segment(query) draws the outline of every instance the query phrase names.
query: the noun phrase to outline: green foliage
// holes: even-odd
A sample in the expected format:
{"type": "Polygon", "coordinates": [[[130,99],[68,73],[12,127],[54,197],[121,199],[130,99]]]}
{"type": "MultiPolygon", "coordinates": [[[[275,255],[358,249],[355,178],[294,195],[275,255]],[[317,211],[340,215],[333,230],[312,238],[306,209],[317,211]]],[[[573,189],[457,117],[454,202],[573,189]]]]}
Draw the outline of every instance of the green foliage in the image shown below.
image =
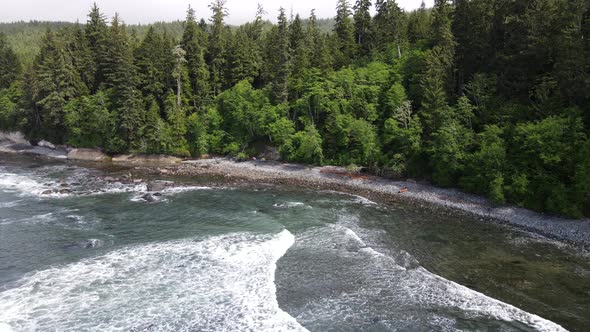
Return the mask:
{"type": "Polygon", "coordinates": [[[464,169],[466,160],[468,156],[467,150],[472,143],[472,132],[468,129],[464,127],[455,120],[451,120],[441,126],[433,135],[432,143],[428,151],[430,156],[432,171],[432,178],[435,183],[445,187],[456,186],[460,175],[464,169]]]}
{"type": "Polygon", "coordinates": [[[276,25],[264,20],[265,10],[259,5],[254,21],[235,28],[225,24],[226,0],[214,0],[210,22],[199,21],[190,6],[185,21],[126,27],[117,15],[109,24],[96,5],[91,8],[86,25],[42,22],[0,24],[0,130],[22,130],[32,140],[46,139],[79,147],[100,147],[110,153],[133,152],[197,157],[206,154],[232,155],[246,160],[268,145],[278,149],[285,160],[316,164],[359,165],[386,176],[430,179],[442,186],[454,186],[486,196],[496,203],[514,203],[536,210],[575,217],[590,216],[590,141],[586,135],[590,129],[590,9],[584,0],[487,1],[483,0],[456,1],[436,0],[433,9],[421,8],[406,14],[394,0],[375,0],[375,9],[369,0],[355,0],[353,14],[348,0],[338,0],[335,19],[318,19],[313,10],[306,21],[295,15],[289,20],[281,8],[276,25]]]}
{"type": "Polygon", "coordinates": [[[337,43],[336,66],[338,68],[350,64],[356,51],[356,45],[354,35],[354,28],[351,15],[350,5],[347,0],[338,0],[337,7],[337,14],[335,19],[336,23],[334,29],[337,43]]]}
{"type": "Polygon", "coordinates": [[[293,149],[291,154],[289,157],[290,160],[313,164],[321,165],[323,161],[322,139],[320,134],[315,126],[310,124],[306,126],[304,131],[297,132],[293,137],[293,149]]]}
{"type": "Polygon", "coordinates": [[[0,32],[0,89],[8,88],[16,79],[20,72],[20,63],[17,56],[8,43],[4,34],[0,32]]]}
{"type": "Polygon", "coordinates": [[[467,157],[465,169],[465,174],[461,180],[461,186],[466,189],[473,192],[489,195],[492,200],[498,203],[502,203],[505,201],[504,190],[504,176],[507,166],[507,154],[505,141],[502,137],[504,131],[496,125],[486,127],[484,131],[478,135],[476,140],[478,147],[475,152],[467,157]]]}

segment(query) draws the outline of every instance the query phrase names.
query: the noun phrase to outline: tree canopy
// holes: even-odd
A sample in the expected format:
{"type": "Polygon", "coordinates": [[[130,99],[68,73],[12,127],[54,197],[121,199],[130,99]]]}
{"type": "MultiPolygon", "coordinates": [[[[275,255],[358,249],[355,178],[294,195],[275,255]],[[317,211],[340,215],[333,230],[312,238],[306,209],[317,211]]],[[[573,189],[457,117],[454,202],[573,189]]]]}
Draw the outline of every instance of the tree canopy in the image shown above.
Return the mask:
{"type": "Polygon", "coordinates": [[[84,24],[31,22],[28,28],[43,32],[41,37],[24,45],[21,33],[0,33],[0,129],[23,131],[31,141],[47,140],[76,147],[99,147],[110,153],[130,152],[199,157],[204,154],[230,155],[245,158],[258,155],[260,145],[276,147],[284,160],[306,163],[367,166],[373,173],[396,178],[416,178],[485,195],[498,204],[509,202],[540,211],[577,217],[590,216],[590,5],[585,0],[544,0],[522,1],[486,0],[435,0],[434,7],[405,12],[395,0],[335,0],[335,16],[329,20],[318,19],[314,12],[289,16],[282,8],[275,12],[277,24],[265,20],[266,10],[259,5],[252,22],[233,28],[226,23],[226,0],[214,0],[209,20],[196,18],[209,15],[188,8],[184,21],[128,27],[118,15],[108,20],[94,4],[84,24]]]}

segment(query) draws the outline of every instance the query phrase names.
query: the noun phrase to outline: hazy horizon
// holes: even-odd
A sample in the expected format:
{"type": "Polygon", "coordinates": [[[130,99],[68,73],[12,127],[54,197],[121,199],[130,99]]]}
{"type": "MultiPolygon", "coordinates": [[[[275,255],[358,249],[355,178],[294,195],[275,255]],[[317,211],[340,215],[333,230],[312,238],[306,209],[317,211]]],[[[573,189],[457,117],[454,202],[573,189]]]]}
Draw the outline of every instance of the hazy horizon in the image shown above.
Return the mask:
{"type": "MultiPolygon", "coordinates": [[[[111,18],[117,12],[127,24],[148,24],[154,22],[184,20],[189,3],[196,11],[198,18],[208,18],[212,15],[208,6],[211,1],[177,0],[128,1],[104,0],[48,0],[44,1],[34,0],[23,0],[15,2],[11,2],[1,6],[0,11],[0,22],[7,23],[22,21],[43,21],[86,22],[87,14],[93,3],[96,2],[105,16],[111,18]]],[[[301,0],[296,1],[250,0],[228,0],[226,5],[230,14],[226,19],[229,24],[241,24],[252,20],[255,16],[258,3],[262,4],[266,12],[265,18],[275,22],[279,7],[285,8],[288,14],[292,12],[306,18],[312,9],[316,9],[316,15],[320,18],[330,18],[336,15],[336,0],[323,1],[301,0]]],[[[398,4],[406,10],[412,10],[419,7],[423,0],[397,0],[398,4]]],[[[433,0],[425,0],[426,5],[430,8],[433,4],[433,0]]],[[[354,0],[349,2],[354,5],[354,0]]]]}

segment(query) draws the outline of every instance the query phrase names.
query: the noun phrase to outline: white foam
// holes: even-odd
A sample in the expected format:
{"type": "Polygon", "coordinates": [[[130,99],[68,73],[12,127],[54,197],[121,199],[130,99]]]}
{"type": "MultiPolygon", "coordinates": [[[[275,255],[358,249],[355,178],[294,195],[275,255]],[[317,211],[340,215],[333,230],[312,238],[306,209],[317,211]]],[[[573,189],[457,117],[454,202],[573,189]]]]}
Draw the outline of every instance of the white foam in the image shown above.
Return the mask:
{"type": "Polygon", "coordinates": [[[21,205],[19,204],[20,200],[19,201],[5,202],[0,202],[0,208],[10,208],[15,207],[21,205]]]}
{"type": "Polygon", "coordinates": [[[277,261],[295,241],[293,235],[286,230],[276,235],[257,235],[244,233],[213,237],[201,241],[183,240],[124,248],[99,257],[35,273],[20,280],[20,286],[0,293],[0,322],[18,331],[117,331],[126,330],[183,331],[305,331],[297,321],[278,307],[274,278],[277,261]]]}
{"type": "Polygon", "coordinates": [[[3,323],[0,322],[0,332],[12,332],[14,331],[11,327],[10,325],[3,323]]]}
{"type": "Polygon", "coordinates": [[[366,198],[361,196],[356,195],[352,195],[355,199],[354,198],[354,202],[359,204],[364,205],[370,206],[377,205],[377,203],[366,198]]]}
{"type": "Polygon", "coordinates": [[[281,203],[277,203],[273,204],[273,207],[278,208],[294,208],[301,207],[310,208],[312,207],[305,204],[306,203],[298,202],[285,202],[281,203]]]}
{"type": "MultiPolygon", "coordinates": [[[[464,318],[485,321],[489,319],[507,322],[518,322],[540,331],[566,331],[562,327],[555,323],[532,314],[436,275],[419,266],[418,262],[410,255],[402,251],[395,257],[381,253],[367,245],[354,230],[338,224],[312,228],[299,235],[293,251],[302,250],[315,253],[320,257],[331,257],[329,261],[334,263],[328,266],[311,266],[315,274],[324,276],[321,282],[329,285],[336,284],[335,288],[346,287],[346,291],[325,293],[323,296],[317,295],[295,313],[295,318],[303,324],[320,329],[322,325],[315,326],[316,322],[332,322],[339,324],[349,318],[362,320],[368,317],[380,317],[385,326],[390,326],[392,330],[403,330],[410,326],[426,330],[444,323],[446,330],[454,330],[456,322],[450,317],[460,313],[464,318]],[[346,262],[345,266],[338,263],[339,259],[346,262]],[[359,280],[363,281],[361,286],[356,286],[359,280]]],[[[300,281],[304,283],[315,282],[311,280],[300,281]]]]}
{"type": "Polygon", "coordinates": [[[176,187],[167,187],[164,191],[163,189],[162,193],[167,194],[173,194],[187,192],[191,191],[208,190],[212,190],[213,188],[205,186],[178,186],[176,187]]]}
{"type": "Polygon", "coordinates": [[[31,178],[24,176],[12,173],[0,173],[0,188],[10,191],[17,191],[23,194],[36,195],[40,195],[44,190],[48,190],[43,185],[43,184],[38,182],[31,178]]]}

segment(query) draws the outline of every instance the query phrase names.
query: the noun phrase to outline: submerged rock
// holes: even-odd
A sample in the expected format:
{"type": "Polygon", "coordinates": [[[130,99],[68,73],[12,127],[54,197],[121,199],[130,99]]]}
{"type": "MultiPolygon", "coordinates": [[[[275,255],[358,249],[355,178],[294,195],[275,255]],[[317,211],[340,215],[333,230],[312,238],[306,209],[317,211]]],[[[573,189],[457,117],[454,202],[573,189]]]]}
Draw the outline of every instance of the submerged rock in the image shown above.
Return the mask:
{"type": "Polygon", "coordinates": [[[154,196],[154,195],[148,193],[146,194],[141,197],[144,201],[152,203],[152,202],[156,202],[157,200],[154,196]]]}

